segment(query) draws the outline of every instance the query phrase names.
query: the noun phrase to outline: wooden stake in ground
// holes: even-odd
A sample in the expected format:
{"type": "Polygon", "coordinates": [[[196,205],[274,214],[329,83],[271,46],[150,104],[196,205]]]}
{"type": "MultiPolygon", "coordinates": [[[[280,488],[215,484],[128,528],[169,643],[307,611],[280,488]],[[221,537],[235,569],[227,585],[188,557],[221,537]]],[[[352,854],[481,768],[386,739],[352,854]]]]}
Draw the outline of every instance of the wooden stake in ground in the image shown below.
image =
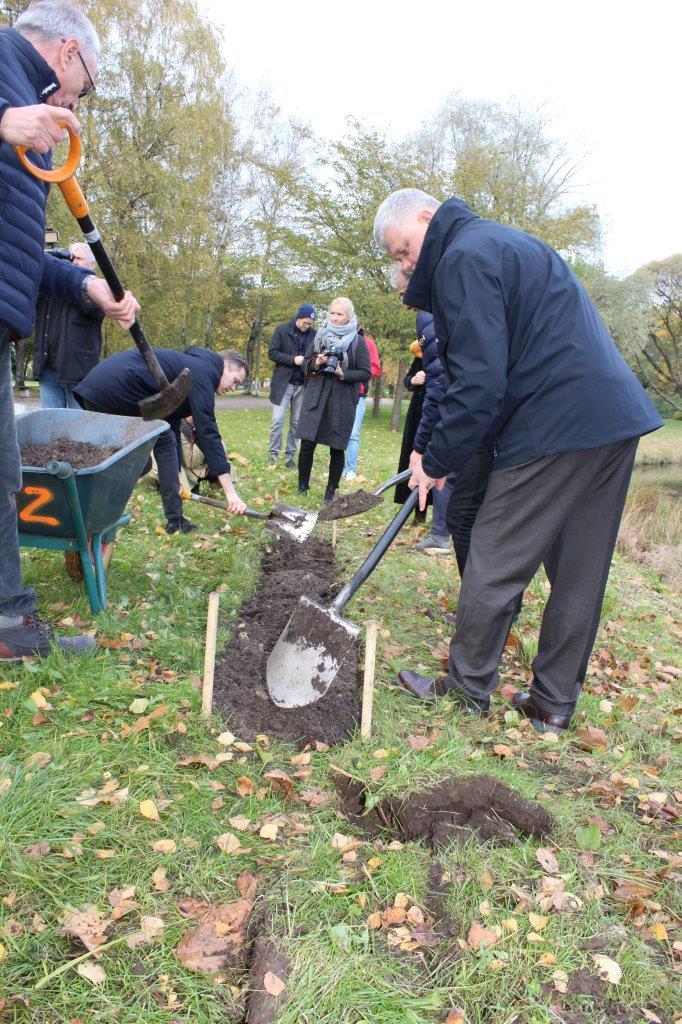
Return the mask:
{"type": "Polygon", "coordinates": [[[208,603],[207,622],[205,647],[204,670],[202,688],[202,706],[201,713],[203,718],[210,718],[212,711],[214,676],[218,618],[220,594],[216,591],[209,593],[208,603]]]}
{"type": "Polygon", "coordinates": [[[361,722],[361,737],[366,740],[370,737],[372,722],[376,654],[378,626],[376,621],[370,620],[366,626],[364,671],[361,722]]]}
{"type": "Polygon", "coordinates": [[[337,521],[333,519],[332,524],[332,538],[331,542],[332,546],[332,549],[335,549],[337,544],[337,521]]]}

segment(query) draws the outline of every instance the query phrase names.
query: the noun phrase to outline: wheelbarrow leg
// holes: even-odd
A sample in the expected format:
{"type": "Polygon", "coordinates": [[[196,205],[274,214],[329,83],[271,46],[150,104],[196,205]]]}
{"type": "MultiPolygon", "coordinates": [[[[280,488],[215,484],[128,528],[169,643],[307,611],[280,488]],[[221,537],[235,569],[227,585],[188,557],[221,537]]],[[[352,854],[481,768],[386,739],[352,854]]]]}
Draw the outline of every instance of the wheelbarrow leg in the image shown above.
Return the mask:
{"type": "Polygon", "coordinates": [[[100,610],[105,611],[108,607],[108,595],[106,579],[106,567],[105,569],[102,547],[102,533],[97,533],[92,536],[92,553],[100,610]]]}
{"type": "Polygon", "coordinates": [[[92,613],[97,615],[102,609],[100,605],[100,598],[81,507],[73,471],[70,465],[62,463],[51,463],[47,470],[62,479],[67,500],[75,528],[77,544],[83,570],[83,575],[92,613]]]}

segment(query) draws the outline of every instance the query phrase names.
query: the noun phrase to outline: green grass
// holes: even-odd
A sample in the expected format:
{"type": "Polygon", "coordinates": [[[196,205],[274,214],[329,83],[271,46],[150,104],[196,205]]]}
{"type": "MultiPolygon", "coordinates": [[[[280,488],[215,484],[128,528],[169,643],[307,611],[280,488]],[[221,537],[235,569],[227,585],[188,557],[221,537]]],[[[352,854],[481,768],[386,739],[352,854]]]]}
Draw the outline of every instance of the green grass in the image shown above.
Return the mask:
{"type": "MultiPolygon", "coordinates": [[[[587,753],[571,739],[544,742],[498,698],[491,721],[463,719],[447,701],[420,707],[394,685],[395,673],[404,663],[436,672],[434,650],[448,641],[448,626],[423,611],[457,606],[457,571],[452,557],[429,558],[410,550],[421,531],[409,526],[347,611],[355,621],[380,620],[374,732],[369,745],[356,738],[328,752],[312,752],[310,780],[296,781],[297,790],[314,785],[331,792],[338,768],[368,782],[372,801],[450,776],[488,772],[549,807],[559,821],[552,841],[566,888],[581,901],[576,912],[549,913],[536,943],[521,890],[537,897],[543,874],[534,840],[499,848],[469,842],[439,857],[452,882],[446,905],[460,933],[431,954],[390,949],[384,931],[367,930],[367,916],[406,892],[416,902],[424,901],[431,854],[418,842],[391,849],[363,840],[356,863],[344,862],[330,841],[335,832],[354,834],[333,799],[323,809],[281,799],[262,782],[263,771],[279,767],[293,775],[293,748],[277,743],[235,756],[216,769],[178,764],[185,756],[225,751],[215,740],[230,722],[200,723],[196,679],[201,672],[207,594],[222,585],[221,642],[227,638],[241,602],[253,591],[260,567],[259,529],[249,522],[225,521],[218,511],[191,507],[202,535],[169,538],[156,532],[163,520],[158,497],[141,485],[132,499],[133,524],[122,533],[109,574],[111,607],[94,625],[114,646],[75,661],[58,654],[0,677],[0,1020],[37,1023],[214,1024],[243,1019],[244,974],[226,969],[216,978],[184,969],[172,952],[188,925],[176,906],[183,896],[218,903],[237,899],[236,877],[247,866],[260,877],[259,909],[267,910],[267,927],[283,945],[293,967],[278,1024],[442,1024],[452,1006],[461,1006],[470,1024],[550,1024],[558,1019],[552,972],[595,971],[593,954],[605,954],[619,962],[624,979],[607,992],[639,1022],[646,1007],[668,1022],[679,1004],[673,944],[680,907],[679,871],[663,858],[672,854],[681,829],[673,820],[642,821],[638,807],[647,793],[665,793],[670,809],[681,786],[675,741],[680,739],[679,694],[657,666],[673,664],[679,650],[679,608],[659,579],[618,557],[613,567],[599,639],[577,722],[607,729],[608,748],[587,753]],[[160,941],[131,951],[123,942],[102,953],[106,982],[97,988],[71,968],[37,989],[38,982],[85,951],[60,933],[65,912],[93,903],[106,917],[109,892],[135,885],[135,908],[115,926],[112,939],[138,927],[140,915],[161,916],[165,927],[160,941]],[[493,949],[474,951],[464,942],[474,919],[492,928],[512,919],[517,923],[493,949]],[[646,905],[633,917],[615,895],[626,882],[647,886],[646,905]],[[144,713],[167,707],[145,730],[130,731],[140,716],[128,708],[138,697],[150,701],[144,713]],[[88,791],[114,787],[114,779],[129,798],[87,806],[88,791]],[[239,836],[243,848],[232,856],[216,850],[214,837],[228,830],[239,836]],[[283,814],[275,842],[258,835],[261,823],[283,814]],[[238,796],[235,781],[247,775],[260,787],[255,796],[238,796]],[[161,822],[143,819],[138,804],[154,799],[161,822]],[[408,738],[420,733],[434,737],[427,749],[412,749],[408,738]],[[176,852],[154,853],[152,843],[173,838],[176,852]],[[227,819],[247,816],[253,830],[240,832],[227,819]],[[169,888],[159,890],[151,876],[165,867],[169,888]],[[38,711],[31,697],[39,689],[52,708],[38,711]],[[26,848],[48,843],[50,852],[31,858],[26,848]],[[382,764],[388,771],[373,783],[369,773],[382,764]],[[499,744],[512,748],[512,757],[494,752],[499,744]]],[[[239,488],[250,503],[297,502],[294,474],[266,467],[268,410],[222,413],[221,422],[228,449],[242,454],[239,488]]],[[[37,588],[41,609],[70,628],[92,620],[81,587],[66,578],[59,555],[28,550],[24,555],[26,580],[37,588]]],[[[504,665],[503,680],[520,687],[527,678],[546,588],[541,575],[530,586],[518,628],[522,644],[504,665]]],[[[379,423],[367,418],[360,463],[366,486],[377,484],[394,470],[400,438],[387,431],[388,409],[379,423]]],[[[339,524],[339,556],[349,569],[366,553],[393,508],[389,502],[364,517],[339,524]]],[[[611,1019],[608,1003],[568,995],[565,1011],[593,1024],[611,1019]]],[[[327,460],[318,457],[308,507],[321,502],[327,460]]],[[[682,437],[682,424],[667,424],[666,433],[682,437]]]]}
{"type": "Polygon", "coordinates": [[[666,419],[662,428],[642,438],[639,445],[636,462],[638,466],[653,465],[664,465],[682,462],[682,420],[666,419]]]}

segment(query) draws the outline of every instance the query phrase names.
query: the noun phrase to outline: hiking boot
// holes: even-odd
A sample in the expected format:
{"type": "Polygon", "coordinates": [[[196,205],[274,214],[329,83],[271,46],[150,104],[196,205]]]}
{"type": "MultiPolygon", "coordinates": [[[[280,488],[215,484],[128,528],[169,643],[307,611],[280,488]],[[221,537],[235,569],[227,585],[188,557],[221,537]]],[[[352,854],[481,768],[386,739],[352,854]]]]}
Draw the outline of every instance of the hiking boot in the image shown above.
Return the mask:
{"type": "Polygon", "coordinates": [[[451,553],[453,549],[451,539],[449,535],[441,535],[430,532],[415,545],[415,549],[429,554],[451,553]]]}
{"type": "Polygon", "coordinates": [[[269,456],[268,460],[268,464],[272,465],[276,464],[278,460],[278,456],[269,456]]]}
{"type": "Polygon", "coordinates": [[[165,526],[165,531],[170,535],[174,534],[179,531],[184,534],[188,534],[193,532],[197,529],[196,525],[192,523],[183,516],[181,516],[176,519],[169,519],[165,526]]]}
{"type": "Polygon", "coordinates": [[[81,653],[97,646],[95,638],[85,635],[70,637],[58,637],[49,624],[41,620],[35,611],[24,614],[19,625],[9,626],[0,626],[0,663],[20,663],[24,656],[44,656],[49,654],[52,646],[56,646],[69,653],[81,653]]]}
{"type": "Polygon", "coordinates": [[[309,486],[304,484],[299,484],[299,486],[297,490],[297,493],[303,495],[309,492],[309,486]]]}
{"type": "Polygon", "coordinates": [[[290,469],[295,469],[296,467],[296,462],[294,458],[287,458],[285,461],[285,468],[290,469]]]}
{"type": "Polygon", "coordinates": [[[327,487],[325,492],[324,499],[324,504],[327,505],[331,504],[333,502],[335,493],[335,489],[331,489],[327,487]]]}

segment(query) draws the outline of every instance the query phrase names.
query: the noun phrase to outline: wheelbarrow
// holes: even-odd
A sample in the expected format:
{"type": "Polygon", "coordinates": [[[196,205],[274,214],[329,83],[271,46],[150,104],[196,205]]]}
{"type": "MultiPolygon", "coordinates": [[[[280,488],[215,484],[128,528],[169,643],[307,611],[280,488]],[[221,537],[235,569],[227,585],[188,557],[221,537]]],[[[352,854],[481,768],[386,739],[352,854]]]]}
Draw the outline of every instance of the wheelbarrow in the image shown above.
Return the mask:
{"type": "Polygon", "coordinates": [[[50,461],[43,467],[22,466],[22,489],[16,496],[20,546],[59,550],[79,556],[88,597],[93,615],[107,609],[108,601],[104,548],[114,543],[118,529],[130,523],[130,516],[124,510],[156,439],[169,425],[164,421],[146,421],[136,418],[65,409],[45,409],[25,413],[15,420],[20,447],[31,442],[45,445],[59,437],[106,447],[119,446],[119,450],[92,468],[74,469],[68,462],[50,461]]]}

